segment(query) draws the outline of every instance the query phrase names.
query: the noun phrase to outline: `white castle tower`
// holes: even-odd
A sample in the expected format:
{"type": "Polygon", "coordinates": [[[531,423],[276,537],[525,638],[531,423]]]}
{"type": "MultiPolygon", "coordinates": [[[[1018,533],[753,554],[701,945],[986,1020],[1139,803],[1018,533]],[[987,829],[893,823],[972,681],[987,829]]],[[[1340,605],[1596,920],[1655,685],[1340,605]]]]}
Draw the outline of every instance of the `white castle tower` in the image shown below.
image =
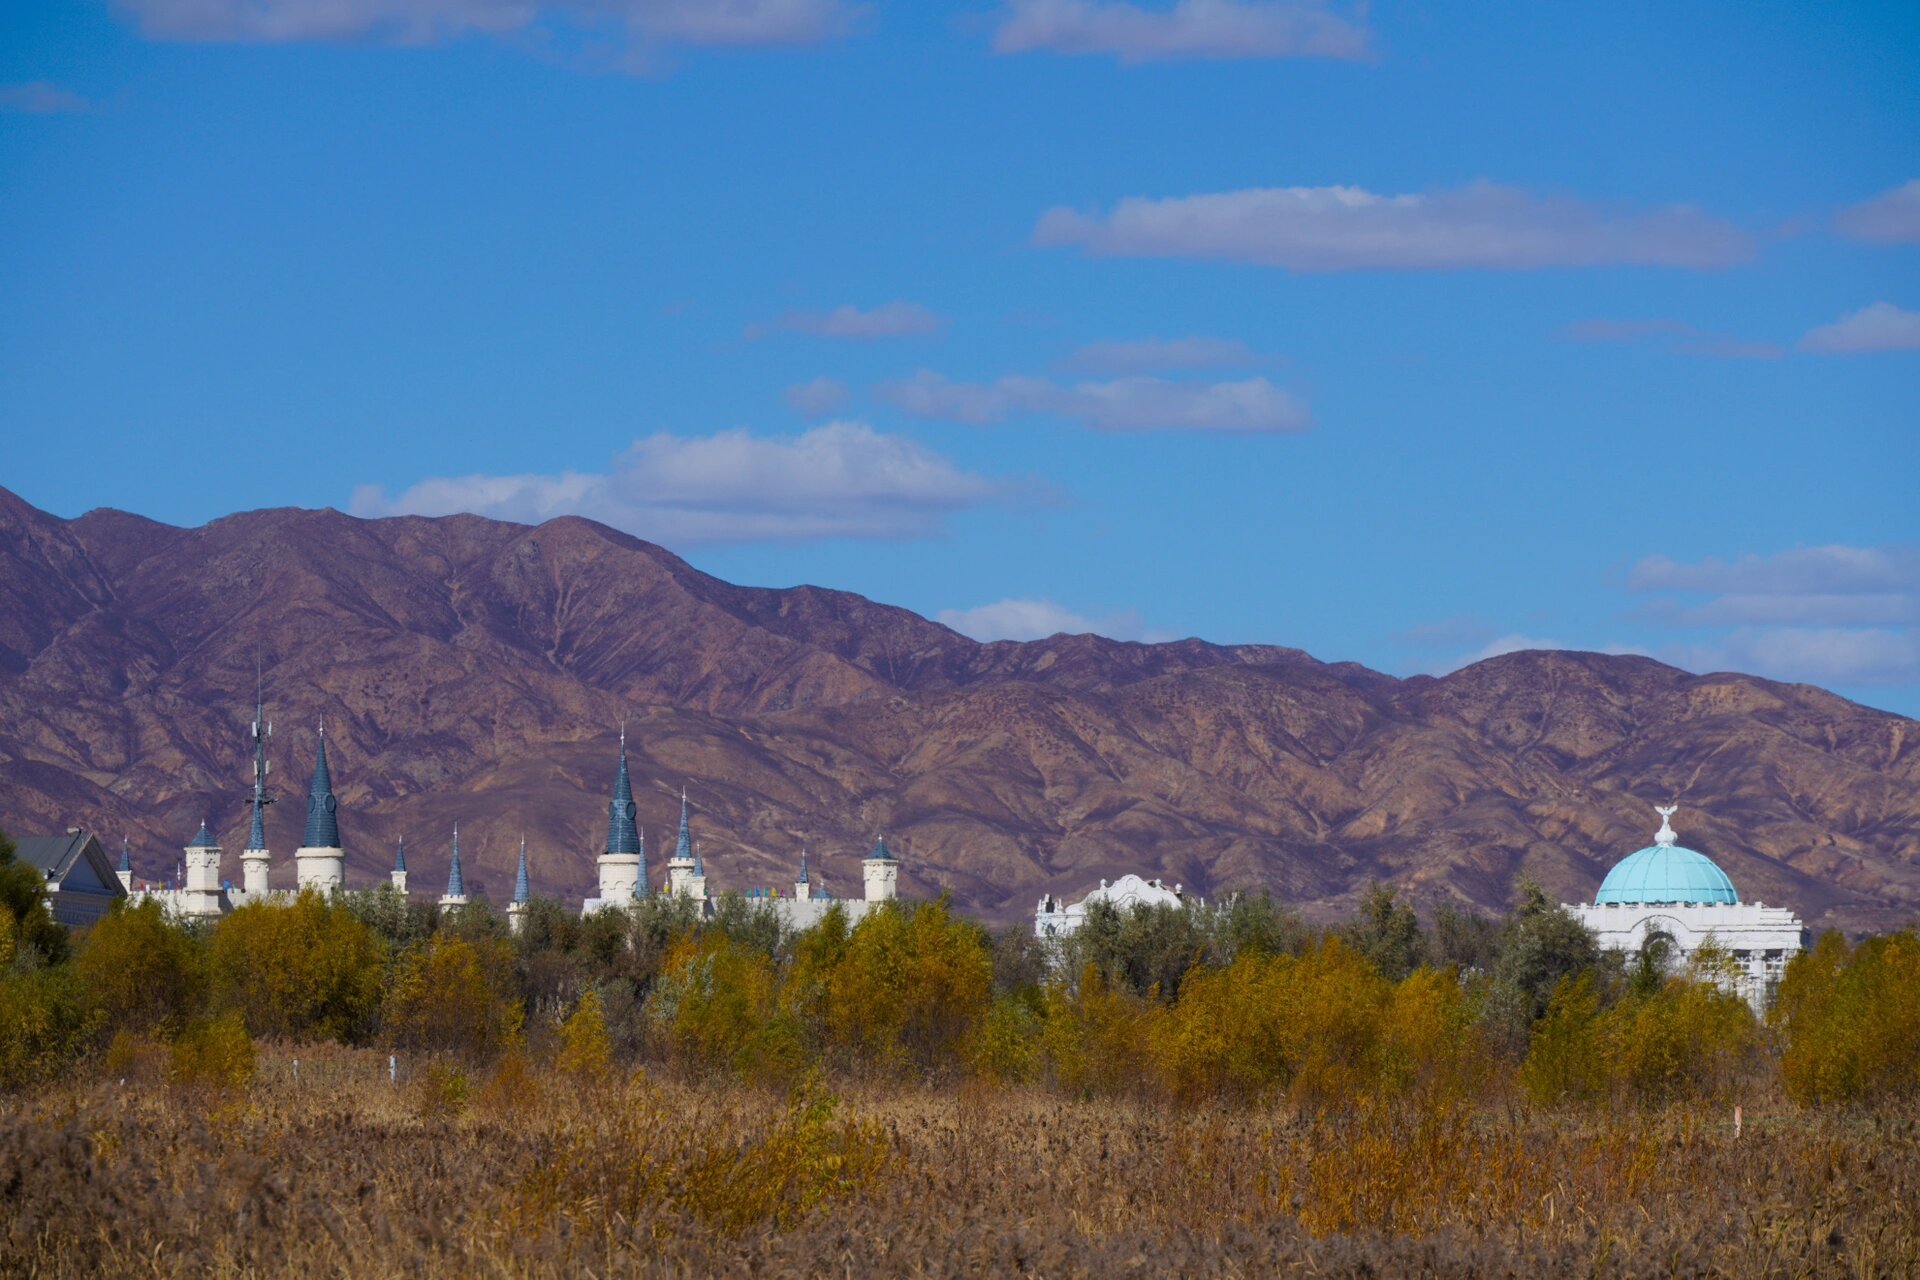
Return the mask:
{"type": "Polygon", "coordinates": [[[625,906],[648,892],[644,844],[636,826],[637,808],[633,799],[626,747],[625,728],[621,732],[619,762],[608,810],[609,826],[604,848],[597,860],[599,887],[598,902],[587,905],[589,911],[610,906],[625,906]]]}
{"type": "Polygon", "coordinates": [[[222,892],[219,876],[222,849],[204,821],[193,839],[185,848],[185,883],[178,900],[180,914],[190,918],[213,918],[222,914],[222,892]]]}
{"type": "Polygon", "coordinates": [[[270,857],[264,831],[264,808],[273,801],[264,791],[271,764],[266,755],[266,743],[271,734],[271,726],[264,718],[263,697],[257,697],[256,712],[251,731],[255,747],[254,783],[251,804],[251,821],[247,843],[241,854],[242,868],[242,897],[249,901],[263,899],[269,890],[270,857]]]}
{"type": "Polygon", "coordinates": [[[123,892],[131,894],[133,889],[133,870],[131,862],[130,843],[128,839],[123,836],[123,845],[117,870],[117,877],[122,887],[123,892]]]}
{"type": "Polygon", "coordinates": [[[408,877],[404,849],[404,837],[401,837],[396,846],[396,858],[394,867],[390,873],[391,886],[399,893],[405,895],[408,890],[408,877]]]}
{"type": "Polygon", "coordinates": [[[794,884],[794,899],[801,901],[811,901],[813,896],[813,887],[809,876],[807,852],[803,846],[798,877],[794,884]]]}
{"type": "Polygon", "coordinates": [[[877,839],[874,848],[862,861],[866,902],[873,903],[894,900],[897,895],[897,885],[899,864],[888,849],[882,836],[877,839]]]}
{"type": "Polygon", "coordinates": [[[297,883],[299,890],[313,889],[323,894],[336,893],[344,888],[344,856],[337,823],[337,800],[333,793],[322,725],[315,768],[309,794],[307,821],[301,847],[295,852],[297,883]]]}

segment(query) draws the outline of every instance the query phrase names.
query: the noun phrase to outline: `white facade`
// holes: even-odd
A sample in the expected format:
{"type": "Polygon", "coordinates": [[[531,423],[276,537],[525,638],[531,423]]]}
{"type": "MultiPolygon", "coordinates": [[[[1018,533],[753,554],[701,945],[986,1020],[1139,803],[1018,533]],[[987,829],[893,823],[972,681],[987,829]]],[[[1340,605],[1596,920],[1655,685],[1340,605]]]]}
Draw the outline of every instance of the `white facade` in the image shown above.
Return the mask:
{"type": "Polygon", "coordinates": [[[1179,883],[1169,890],[1161,879],[1148,880],[1129,872],[1110,885],[1103,878],[1097,888],[1076,903],[1068,904],[1050,893],[1039,900],[1035,916],[1035,935],[1041,939],[1062,938],[1078,930],[1084,923],[1088,908],[1096,902],[1107,902],[1123,913],[1142,906],[1184,906],[1199,899],[1189,899],[1179,883]]]}
{"type": "Polygon", "coordinates": [[[340,846],[327,847],[301,847],[295,851],[297,889],[301,890],[312,889],[323,894],[331,894],[344,890],[344,851],[340,846]]]}
{"type": "Polygon", "coordinates": [[[1762,1013],[1770,1002],[1788,961],[1805,947],[1806,929],[1790,909],[1759,904],[1637,904],[1611,903],[1574,905],[1568,908],[1594,935],[1604,949],[1636,954],[1645,949],[1650,939],[1664,939],[1676,964],[1690,960],[1709,940],[1729,954],[1736,968],[1731,979],[1734,991],[1762,1013]]]}

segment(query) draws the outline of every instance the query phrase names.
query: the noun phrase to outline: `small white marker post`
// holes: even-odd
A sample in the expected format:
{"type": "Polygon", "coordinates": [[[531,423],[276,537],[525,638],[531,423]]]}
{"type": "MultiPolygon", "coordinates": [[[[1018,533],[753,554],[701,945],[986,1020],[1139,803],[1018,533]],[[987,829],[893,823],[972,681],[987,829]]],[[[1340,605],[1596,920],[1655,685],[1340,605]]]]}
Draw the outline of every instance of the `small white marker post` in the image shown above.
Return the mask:
{"type": "Polygon", "coordinates": [[[1743,1119],[1742,1108],[1739,1104],[1734,1109],[1734,1136],[1737,1141],[1741,1137],[1743,1119]]]}
{"type": "Polygon", "coordinates": [[[299,1080],[299,1060],[296,1058],[292,1060],[292,1071],[293,1081],[297,1084],[299,1080]]]}
{"type": "Polygon", "coordinates": [[[397,1084],[397,1055],[390,1055],[389,1062],[389,1067],[390,1083],[397,1084]]]}

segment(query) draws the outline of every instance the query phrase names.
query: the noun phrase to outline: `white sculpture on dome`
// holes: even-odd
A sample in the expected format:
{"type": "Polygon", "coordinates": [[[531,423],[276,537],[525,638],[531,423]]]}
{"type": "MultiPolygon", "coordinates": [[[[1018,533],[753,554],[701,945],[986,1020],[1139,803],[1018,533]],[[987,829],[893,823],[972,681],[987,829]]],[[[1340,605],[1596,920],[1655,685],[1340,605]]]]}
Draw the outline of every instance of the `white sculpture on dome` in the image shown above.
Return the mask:
{"type": "Polygon", "coordinates": [[[1677,805],[1660,806],[1656,804],[1655,811],[1662,817],[1662,824],[1655,837],[1656,844],[1663,847],[1675,845],[1678,835],[1671,826],[1670,819],[1679,810],[1677,805]]]}

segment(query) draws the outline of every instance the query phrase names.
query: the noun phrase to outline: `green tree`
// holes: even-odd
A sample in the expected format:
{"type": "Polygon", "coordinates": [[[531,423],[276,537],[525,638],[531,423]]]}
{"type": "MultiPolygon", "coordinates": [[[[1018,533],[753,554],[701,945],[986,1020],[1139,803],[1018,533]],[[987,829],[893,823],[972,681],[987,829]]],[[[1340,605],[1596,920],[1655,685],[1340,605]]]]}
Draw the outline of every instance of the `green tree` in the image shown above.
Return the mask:
{"type": "Polygon", "coordinates": [[[60,964],[68,958],[70,949],[67,929],[54,920],[46,896],[46,879],[38,869],[18,859],[16,845],[0,830],[0,945],[9,946],[11,953],[0,958],[9,964],[60,964]]]}
{"type": "Polygon", "coordinates": [[[1411,906],[1401,900],[1393,887],[1375,884],[1364,896],[1355,917],[1341,933],[1347,944],[1369,961],[1380,974],[1390,982],[1398,983],[1408,977],[1418,964],[1424,949],[1424,942],[1417,918],[1411,906]]]}

